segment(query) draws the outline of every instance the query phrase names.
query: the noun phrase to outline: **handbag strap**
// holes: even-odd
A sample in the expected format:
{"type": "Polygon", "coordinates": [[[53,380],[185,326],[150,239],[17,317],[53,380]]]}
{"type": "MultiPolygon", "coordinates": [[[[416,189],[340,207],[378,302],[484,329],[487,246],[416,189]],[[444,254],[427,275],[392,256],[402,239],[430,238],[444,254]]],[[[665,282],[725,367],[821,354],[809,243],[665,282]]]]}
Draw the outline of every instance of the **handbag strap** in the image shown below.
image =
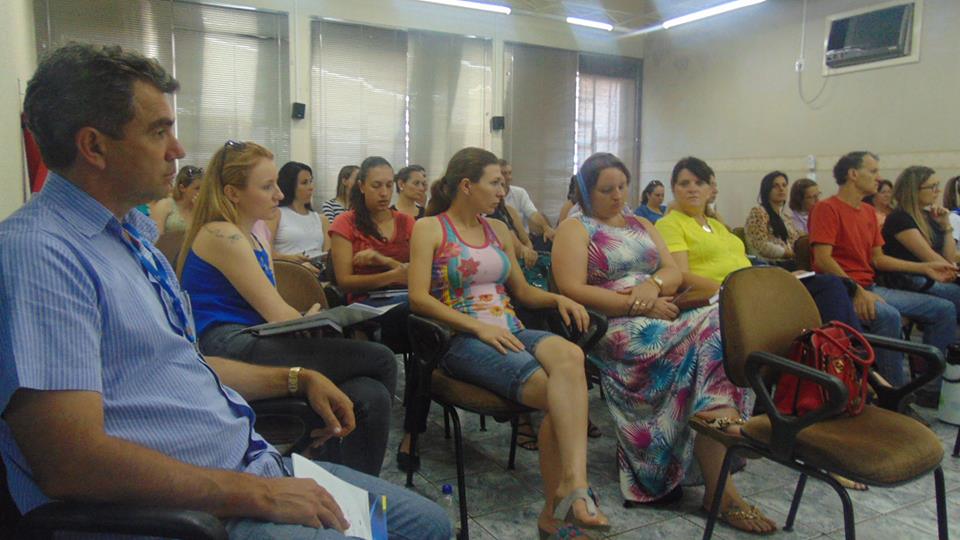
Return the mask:
{"type": "Polygon", "coordinates": [[[875,358],[875,353],[873,348],[862,334],[846,324],[838,321],[832,321],[829,325],[842,330],[848,338],[860,345],[867,354],[866,359],[851,351],[853,344],[846,344],[842,343],[823,328],[816,328],[811,331],[832,344],[840,351],[843,356],[862,366],[869,366],[874,364],[875,358]]]}

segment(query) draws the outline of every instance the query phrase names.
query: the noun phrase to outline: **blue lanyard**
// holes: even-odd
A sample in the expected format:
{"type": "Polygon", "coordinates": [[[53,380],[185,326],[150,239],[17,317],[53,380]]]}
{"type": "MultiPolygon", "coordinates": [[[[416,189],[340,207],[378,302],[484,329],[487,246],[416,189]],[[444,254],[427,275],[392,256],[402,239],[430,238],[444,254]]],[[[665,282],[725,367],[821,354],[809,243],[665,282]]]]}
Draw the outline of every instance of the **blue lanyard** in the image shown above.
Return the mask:
{"type": "Polygon", "coordinates": [[[144,241],[137,230],[128,223],[123,223],[122,228],[130,236],[126,236],[121,232],[120,236],[124,243],[136,257],[147,275],[153,278],[152,282],[157,291],[169,322],[175,331],[193,344],[197,343],[196,335],[188,315],[188,308],[185,304],[184,299],[174,288],[172,279],[161,262],[157,260],[156,255],[144,246],[144,241]],[[179,326],[173,321],[166,308],[167,304],[162,297],[164,292],[170,298],[174,312],[179,322],[179,326]],[[147,259],[144,253],[145,251],[150,254],[152,261],[147,259]]]}
{"type": "MultiPolygon", "coordinates": [[[[171,276],[161,262],[157,259],[156,254],[144,245],[145,241],[136,229],[127,222],[121,226],[128,236],[119,231],[122,240],[135,256],[148,276],[153,278],[152,282],[159,296],[169,323],[174,330],[197,347],[197,340],[194,328],[188,315],[189,305],[189,298],[178,294],[171,276]],[[167,303],[163,300],[164,292],[171,300],[174,312],[181,326],[175,324],[167,310],[167,303]],[[150,255],[149,260],[144,252],[150,255]]],[[[255,420],[255,415],[250,407],[227,399],[229,407],[248,419],[249,431],[248,436],[249,446],[244,456],[244,463],[248,464],[269,447],[266,443],[253,437],[255,420]]],[[[222,392],[223,387],[218,375],[200,356],[201,361],[213,375],[222,392]]],[[[287,471],[278,455],[275,455],[282,471],[287,471]]]]}

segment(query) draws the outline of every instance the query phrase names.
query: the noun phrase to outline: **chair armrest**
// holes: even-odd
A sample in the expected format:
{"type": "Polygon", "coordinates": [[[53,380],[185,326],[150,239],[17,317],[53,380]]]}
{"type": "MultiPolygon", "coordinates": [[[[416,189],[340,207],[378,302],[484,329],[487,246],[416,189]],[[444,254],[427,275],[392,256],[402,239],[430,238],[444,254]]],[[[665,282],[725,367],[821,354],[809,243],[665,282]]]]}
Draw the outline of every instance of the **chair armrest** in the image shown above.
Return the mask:
{"type": "Polygon", "coordinates": [[[945,362],[942,352],[934,346],[872,334],[863,334],[868,342],[875,348],[900,352],[912,355],[922,360],[925,368],[921,375],[899,388],[890,388],[882,385],[872,384],[873,389],[877,392],[880,407],[894,411],[902,411],[903,399],[940,375],[945,370],[945,362]]]}
{"type": "Polygon", "coordinates": [[[558,310],[551,308],[539,310],[543,313],[550,331],[576,344],[587,354],[606,333],[608,326],[608,321],[606,316],[592,309],[587,310],[590,317],[590,322],[588,328],[582,332],[573,325],[568,326],[563,323],[562,317],[558,310]]]}
{"type": "Polygon", "coordinates": [[[800,431],[819,421],[839,414],[844,408],[848,399],[848,390],[838,378],[794,361],[770,353],[758,351],[749,354],[745,364],[745,375],[770,418],[772,431],[769,450],[779,459],[789,459],[792,453],[797,435],[800,431]],[[780,373],[784,372],[795,375],[801,379],[813,382],[824,389],[827,394],[827,401],[820,407],[801,416],[784,416],[777,410],[764,380],[764,375],[770,371],[780,373]]]}
{"type": "Polygon", "coordinates": [[[424,425],[423,420],[427,414],[432,390],[432,372],[437,368],[440,358],[448,351],[454,331],[446,325],[435,320],[413,314],[409,314],[407,323],[411,347],[414,354],[407,367],[411,372],[406,375],[406,383],[412,387],[406,390],[406,415],[408,419],[416,419],[414,425],[424,425]]]}
{"type": "Polygon", "coordinates": [[[227,540],[228,536],[225,527],[218,518],[204,512],[175,509],[149,508],[114,504],[94,504],[57,501],[46,504],[31,511],[24,515],[19,525],[21,531],[61,531],[106,533],[175,538],[187,540],[227,540]]]}
{"type": "MultiPolygon", "coordinates": [[[[287,454],[303,452],[311,442],[310,434],[313,429],[325,427],[325,423],[321,416],[317,414],[307,400],[301,397],[286,397],[254,401],[249,403],[258,417],[271,416],[288,416],[297,418],[304,424],[304,430],[293,444],[287,454]]],[[[354,402],[354,414],[357,425],[367,417],[368,411],[366,403],[360,402],[354,402]]],[[[329,456],[329,461],[340,462],[339,456],[329,456]]]]}
{"type": "Polygon", "coordinates": [[[346,295],[338,286],[331,282],[323,283],[323,289],[328,305],[330,308],[346,304],[346,295]]]}

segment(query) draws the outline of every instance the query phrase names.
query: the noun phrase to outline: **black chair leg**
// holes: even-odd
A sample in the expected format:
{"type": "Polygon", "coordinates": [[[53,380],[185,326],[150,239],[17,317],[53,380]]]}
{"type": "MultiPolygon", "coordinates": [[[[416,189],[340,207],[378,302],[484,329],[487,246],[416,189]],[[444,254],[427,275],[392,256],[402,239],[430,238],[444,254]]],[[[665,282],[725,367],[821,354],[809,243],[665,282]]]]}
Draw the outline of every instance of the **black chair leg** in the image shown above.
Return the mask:
{"type": "Polygon", "coordinates": [[[485,415],[480,414],[480,431],[487,431],[485,419],[485,415]]]}
{"type": "Polygon", "coordinates": [[[451,438],[450,425],[450,414],[447,408],[448,407],[444,407],[444,429],[445,439],[449,440],[451,438]]]}
{"type": "MultiPolygon", "coordinates": [[[[415,431],[410,434],[410,440],[409,455],[413,456],[417,455],[417,441],[418,435],[415,431]]],[[[413,481],[413,476],[414,472],[412,467],[406,473],[406,487],[410,488],[414,486],[413,481]]]]}
{"type": "Polygon", "coordinates": [[[605,395],[602,384],[600,384],[599,387],[599,391],[601,400],[605,401],[605,395]]]}
{"type": "Polygon", "coordinates": [[[957,436],[955,442],[952,454],[953,457],[960,457],[960,428],[958,428],[957,436]]]}
{"type": "Polygon", "coordinates": [[[945,489],[944,476],[942,467],[937,467],[934,472],[935,485],[936,489],[937,518],[938,526],[938,533],[939,540],[949,540],[947,512],[945,494],[945,489]]]}
{"type": "Polygon", "coordinates": [[[806,483],[807,477],[806,473],[801,473],[795,491],[787,519],[783,528],[786,531],[792,531],[793,526],[806,483]]]}
{"type": "Polygon", "coordinates": [[[732,464],[736,454],[740,447],[735,445],[728,448],[720,471],[718,481],[710,508],[703,536],[703,540],[710,540],[719,514],[722,497],[732,464]]]}
{"type": "Polygon", "coordinates": [[[404,368],[404,377],[405,387],[402,399],[402,404],[405,408],[407,406],[409,390],[411,386],[412,371],[411,366],[411,354],[405,353],[401,355],[404,368]]]}
{"type": "Polygon", "coordinates": [[[841,500],[844,518],[845,540],[856,540],[854,513],[851,500],[847,491],[844,487],[840,485],[838,481],[828,474],[820,477],[837,492],[841,500]]]}
{"type": "Polygon", "coordinates": [[[515,461],[518,432],[518,416],[514,416],[510,419],[511,427],[511,436],[509,456],[508,465],[507,470],[515,470],[515,461]]]}
{"type": "Polygon", "coordinates": [[[449,414],[453,421],[457,471],[459,504],[461,527],[459,536],[459,540],[469,540],[468,521],[466,494],[462,431],[459,416],[455,409],[449,408],[449,414]]]}

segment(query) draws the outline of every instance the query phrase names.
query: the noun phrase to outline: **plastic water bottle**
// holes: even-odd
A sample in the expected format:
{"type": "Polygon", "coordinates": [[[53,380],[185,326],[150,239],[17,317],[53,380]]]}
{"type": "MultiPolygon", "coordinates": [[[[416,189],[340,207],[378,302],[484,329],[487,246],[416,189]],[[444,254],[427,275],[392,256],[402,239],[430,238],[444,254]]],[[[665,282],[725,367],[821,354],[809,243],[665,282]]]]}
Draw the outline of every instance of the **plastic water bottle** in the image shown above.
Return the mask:
{"type": "Polygon", "coordinates": [[[444,509],[449,520],[452,534],[451,539],[455,540],[459,538],[459,512],[454,500],[453,489],[450,484],[443,484],[440,504],[444,509]]]}

